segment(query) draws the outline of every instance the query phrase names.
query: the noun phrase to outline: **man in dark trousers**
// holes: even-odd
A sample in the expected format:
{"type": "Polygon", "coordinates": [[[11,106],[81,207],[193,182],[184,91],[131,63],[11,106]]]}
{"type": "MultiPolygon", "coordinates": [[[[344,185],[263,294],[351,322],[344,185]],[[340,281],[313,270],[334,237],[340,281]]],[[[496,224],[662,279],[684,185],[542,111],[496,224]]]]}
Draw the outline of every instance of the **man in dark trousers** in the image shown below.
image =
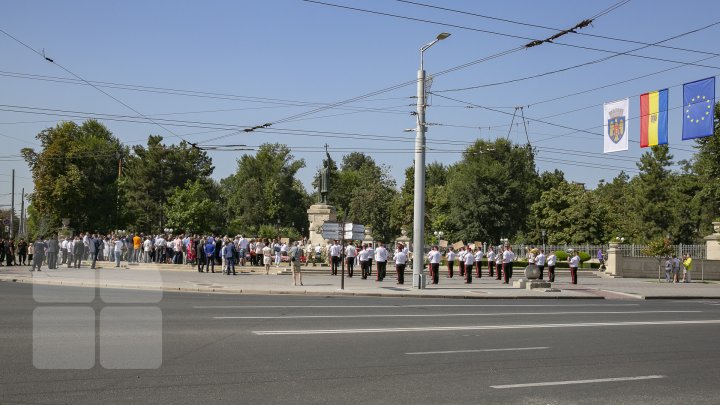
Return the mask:
{"type": "Polygon", "coordinates": [[[504,284],[509,284],[509,280],[512,278],[513,264],[515,256],[510,245],[506,243],[505,247],[505,251],[503,253],[503,259],[502,257],[503,266],[504,284]]]}

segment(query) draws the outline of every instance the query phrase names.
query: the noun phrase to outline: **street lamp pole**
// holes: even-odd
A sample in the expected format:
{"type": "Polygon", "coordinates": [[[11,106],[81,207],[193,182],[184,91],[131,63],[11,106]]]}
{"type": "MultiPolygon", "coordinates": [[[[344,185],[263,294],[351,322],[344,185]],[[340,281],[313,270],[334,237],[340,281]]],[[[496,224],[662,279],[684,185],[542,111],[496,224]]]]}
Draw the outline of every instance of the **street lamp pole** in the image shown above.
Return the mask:
{"type": "Polygon", "coordinates": [[[425,116],[426,103],[425,84],[425,73],[423,65],[423,56],[425,51],[441,40],[445,39],[451,35],[448,33],[441,33],[431,42],[420,48],[420,66],[417,75],[417,118],[415,148],[414,197],[413,262],[413,287],[423,288],[422,277],[424,258],[424,231],[425,197],[425,133],[426,129],[425,116]]]}

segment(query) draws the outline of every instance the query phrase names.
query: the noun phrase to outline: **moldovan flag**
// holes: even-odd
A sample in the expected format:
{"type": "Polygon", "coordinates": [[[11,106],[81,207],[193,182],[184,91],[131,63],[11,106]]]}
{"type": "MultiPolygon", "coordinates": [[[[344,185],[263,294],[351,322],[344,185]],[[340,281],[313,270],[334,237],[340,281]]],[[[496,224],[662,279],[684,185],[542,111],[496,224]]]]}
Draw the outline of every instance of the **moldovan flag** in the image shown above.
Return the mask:
{"type": "Polygon", "coordinates": [[[713,135],[714,125],[715,84],[715,77],[711,77],[682,85],[683,87],[683,126],[682,139],[685,140],[709,136],[713,135]]]}
{"type": "Polygon", "coordinates": [[[660,145],[668,143],[668,89],[651,92],[640,95],[640,147],[644,147],[660,145]]]}
{"type": "Polygon", "coordinates": [[[628,150],[628,136],[629,98],[604,104],[604,153],[628,150]]]}

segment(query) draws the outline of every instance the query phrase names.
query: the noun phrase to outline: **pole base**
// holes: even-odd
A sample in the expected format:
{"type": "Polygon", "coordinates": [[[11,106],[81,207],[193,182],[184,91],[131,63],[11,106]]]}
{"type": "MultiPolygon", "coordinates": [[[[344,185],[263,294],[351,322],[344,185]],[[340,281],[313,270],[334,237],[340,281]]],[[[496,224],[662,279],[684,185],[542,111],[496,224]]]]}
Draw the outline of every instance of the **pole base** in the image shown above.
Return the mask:
{"type": "Polygon", "coordinates": [[[416,274],[418,275],[413,275],[413,288],[424,289],[426,288],[426,275],[424,274],[416,274]]]}

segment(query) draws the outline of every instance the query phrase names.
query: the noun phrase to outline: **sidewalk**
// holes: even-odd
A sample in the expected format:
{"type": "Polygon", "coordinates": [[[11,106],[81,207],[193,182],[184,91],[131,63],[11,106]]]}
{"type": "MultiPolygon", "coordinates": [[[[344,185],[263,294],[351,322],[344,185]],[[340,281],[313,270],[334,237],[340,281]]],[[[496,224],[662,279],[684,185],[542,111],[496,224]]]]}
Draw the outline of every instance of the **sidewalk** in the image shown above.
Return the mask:
{"type": "MultiPolygon", "coordinates": [[[[552,286],[555,291],[518,289],[489,277],[485,271],[481,279],[473,277],[473,284],[464,284],[464,280],[456,275],[450,280],[442,270],[439,285],[429,285],[424,290],[412,289],[412,270],[406,270],[404,285],[397,285],[393,269],[388,268],[388,274],[383,282],[375,282],[375,270],[371,279],[363,280],[355,273],[355,277],[345,279],[345,289],[340,290],[341,276],[329,276],[330,268],[314,267],[307,268],[303,278],[304,286],[292,286],[292,277],[285,274],[277,274],[277,270],[287,270],[287,266],[279,269],[273,266],[268,276],[262,267],[238,267],[238,276],[223,275],[220,271],[220,266],[216,266],[217,273],[199,273],[193,266],[173,265],[139,264],[115,268],[113,263],[98,262],[99,270],[92,270],[85,264],[79,269],[61,268],[49,271],[46,267],[40,272],[29,272],[30,266],[0,267],[0,282],[15,282],[60,285],[174,291],[262,294],[333,295],[433,298],[495,298],[518,299],[542,298],[625,299],[720,299],[720,283],[696,281],[688,284],[672,284],[649,279],[616,279],[601,277],[596,271],[586,270],[580,271],[578,285],[571,285],[568,270],[557,272],[556,281],[552,286]]],[[[518,279],[521,271],[516,270],[514,280],[518,279]]]]}

